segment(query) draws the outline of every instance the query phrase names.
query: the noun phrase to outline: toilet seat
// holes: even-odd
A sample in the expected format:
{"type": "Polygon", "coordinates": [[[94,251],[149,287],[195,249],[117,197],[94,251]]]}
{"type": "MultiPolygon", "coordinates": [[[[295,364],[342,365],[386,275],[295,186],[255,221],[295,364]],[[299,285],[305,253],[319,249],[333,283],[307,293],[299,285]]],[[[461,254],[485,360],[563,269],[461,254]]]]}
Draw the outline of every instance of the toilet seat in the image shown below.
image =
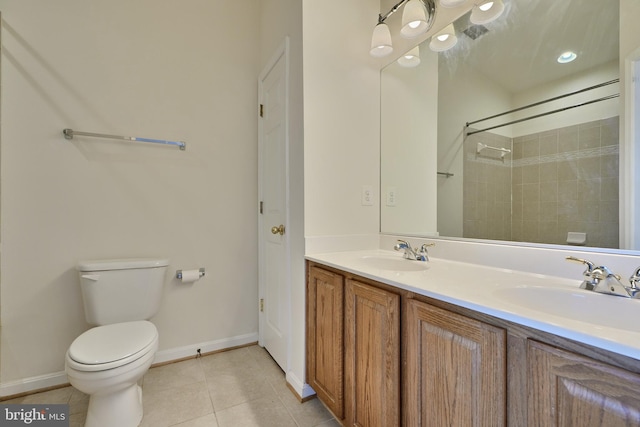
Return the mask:
{"type": "Polygon", "coordinates": [[[69,367],[80,371],[101,371],[116,368],[132,362],[144,356],[157,344],[158,333],[154,324],[148,321],[132,321],[96,327],[85,332],[75,339],[69,348],[67,355],[67,362],[69,367]]]}

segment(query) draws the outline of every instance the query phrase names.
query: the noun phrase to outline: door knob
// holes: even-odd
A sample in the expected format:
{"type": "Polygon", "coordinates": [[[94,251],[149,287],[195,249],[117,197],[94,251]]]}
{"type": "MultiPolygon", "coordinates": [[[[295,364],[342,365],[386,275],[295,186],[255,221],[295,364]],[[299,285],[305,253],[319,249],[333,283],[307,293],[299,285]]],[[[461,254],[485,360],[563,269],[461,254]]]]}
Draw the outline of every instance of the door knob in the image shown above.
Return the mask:
{"type": "Polygon", "coordinates": [[[273,226],[271,229],[272,234],[277,234],[284,235],[285,229],[284,225],[282,224],[278,226],[273,226]]]}

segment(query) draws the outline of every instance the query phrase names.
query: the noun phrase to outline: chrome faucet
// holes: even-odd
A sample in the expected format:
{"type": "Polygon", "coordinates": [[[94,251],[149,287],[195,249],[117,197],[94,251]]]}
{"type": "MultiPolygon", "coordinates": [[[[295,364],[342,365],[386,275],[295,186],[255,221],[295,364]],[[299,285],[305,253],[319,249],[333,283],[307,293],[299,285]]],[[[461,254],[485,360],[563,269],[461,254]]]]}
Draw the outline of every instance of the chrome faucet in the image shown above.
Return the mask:
{"type": "MultiPolygon", "coordinates": [[[[394,250],[399,251],[404,250],[403,258],[410,260],[429,261],[428,251],[428,247],[435,246],[435,243],[427,244],[422,244],[420,248],[417,251],[413,249],[409,243],[403,240],[398,240],[398,243],[394,246],[394,250]]],[[[640,275],[639,278],[640,281],[640,275]]]]}
{"type": "Polygon", "coordinates": [[[640,267],[638,267],[635,271],[633,275],[629,278],[630,285],[631,286],[627,287],[627,293],[628,291],[630,297],[635,298],[640,298],[640,287],[637,286],[640,282],[640,267]]]}
{"type": "Polygon", "coordinates": [[[605,266],[595,267],[595,264],[586,260],[570,256],[566,260],[584,263],[587,267],[583,274],[584,278],[580,288],[596,292],[631,298],[640,298],[640,288],[637,286],[640,281],[640,266],[629,280],[631,286],[625,286],[620,282],[621,276],[613,273],[605,266]]]}

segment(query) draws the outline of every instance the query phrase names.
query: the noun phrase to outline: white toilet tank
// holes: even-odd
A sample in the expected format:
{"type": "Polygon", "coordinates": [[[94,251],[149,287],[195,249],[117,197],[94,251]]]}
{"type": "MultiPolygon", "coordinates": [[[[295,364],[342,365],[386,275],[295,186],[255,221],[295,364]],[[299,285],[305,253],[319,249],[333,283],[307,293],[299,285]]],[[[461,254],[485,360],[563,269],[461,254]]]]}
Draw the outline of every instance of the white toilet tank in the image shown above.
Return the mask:
{"type": "Polygon", "coordinates": [[[80,277],[81,291],[83,296],[85,316],[88,323],[97,326],[137,320],[147,320],[157,313],[160,307],[165,275],[169,261],[165,259],[112,259],[110,260],[91,260],[78,262],[77,268],[80,277]]]}

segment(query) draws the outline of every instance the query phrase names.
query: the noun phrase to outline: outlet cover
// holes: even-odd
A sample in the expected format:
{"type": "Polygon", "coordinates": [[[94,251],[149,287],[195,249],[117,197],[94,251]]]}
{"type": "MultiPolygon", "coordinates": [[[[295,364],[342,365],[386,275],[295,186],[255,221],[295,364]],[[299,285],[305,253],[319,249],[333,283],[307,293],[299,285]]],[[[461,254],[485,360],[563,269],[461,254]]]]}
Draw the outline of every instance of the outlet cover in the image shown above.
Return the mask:
{"type": "Polygon", "coordinates": [[[362,206],[373,206],[373,187],[369,185],[363,185],[362,187],[361,198],[361,202],[362,206]]]}
{"type": "Polygon", "coordinates": [[[396,192],[396,187],[389,187],[387,188],[386,197],[386,206],[391,207],[395,207],[396,205],[396,196],[397,190],[396,192]]]}

